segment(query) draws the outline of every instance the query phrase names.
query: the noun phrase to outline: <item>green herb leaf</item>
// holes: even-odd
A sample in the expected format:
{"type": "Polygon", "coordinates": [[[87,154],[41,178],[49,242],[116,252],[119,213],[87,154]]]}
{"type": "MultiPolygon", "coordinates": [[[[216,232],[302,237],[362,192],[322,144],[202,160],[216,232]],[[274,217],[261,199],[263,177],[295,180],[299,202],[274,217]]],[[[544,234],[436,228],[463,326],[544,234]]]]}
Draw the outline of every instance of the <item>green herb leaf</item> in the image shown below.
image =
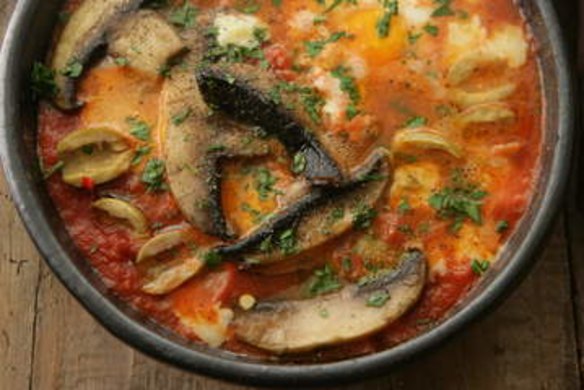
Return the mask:
{"type": "Polygon", "coordinates": [[[372,224],[373,220],[377,217],[377,211],[373,208],[365,204],[361,203],[353,210],[353,226],[355,229],[362,230],[369,228],[372,224]]]}
{"type": "Polygon", "coordinates": [[[398,11],[399,9],[397,0],[383,0],[384,13],[378,20],[376,25],[377,33],[380,38],[385,38],[389,36],[391,25],[391,21],[393,17],[398,15],[398,11]]]}
{"type": "Polygon", "coordinates": [[[501,234],[508,230],[510,226],[508,221],[504,220],[501,220],[497,222],[496,228],[496,232],[500,234],[501,234]]]}
{"type": "Polygon", "coordinates": [[[423,27],[424,31],[430,35],[435,37],[438,36],[439,32],[439,28],[437,26],[428,24],[423,27]]]}
{"type": "Polygon", "coordinates": [[[471,269],[475,275],[480,276],[482,276],[488,269],[490,265],[490,261],[486,260],[473,259],[471,263],[471,269]]]}
{"type": "Polygon", "coordinates": [[[34,99],[36,100],[43,97],[50,98],[54,97],[59,91],[55,81],[55,72],[40,62],[35,62],[33,65],[31,77],[31,91],[34,99]]]}
{"type": "Polygon", "coordinates": [[[438,5],[438,6],[433,12],[431,15],[433,17],[439,17],[450,16],[455,15],[455,13],[451,8],[451,0],[434,0],[434,3],[438,5]]]}
{"type": "Polygon", "coordinates": [[[63,75],[72,78],[76,78],[80,77],[83,71],[83,64],[76,60],[72,60],[66,67],[62,72],[63,75]]]}
{"type": "Polygon", "coordinates": [[[399,214],[404,215],[410,213],[412,210],[411,206],[406,198],[402,198],[399,203],[398,206],[398,210],[399,214]]]}
{"type": "Polygon", "coordinates": [[[162,191],[166,190],[166,185],[164,181],[166,170],[164,161],[157,159],[150,159],[147,163],[145,167],[141,177],[141,181],[146,185],[149,192],[153,192],[162,191]]]}
{"type": "Polygon", "coordinates": [[[304,172],[306,168],[307,164],[306,156],[303,152],[299,152],[297,153],[296,153],[293,159],[292,170],[294,173],[299,174],[304,172]]]}
{"type": "Polygon", "coordinates": [[[221,264],[222,260],[222,258],[220,254],[215,251],[212,250],[207,252],[203,255],[203,260],[207,266],[211,267],[215,267],[221,264]]]}
{"type": "Polygon", "coordinates": [[[199,10],[195,7],[190,4],[188,0],[185,0],[182,6],[172,11],[169,17],[169,21],[173,24],[179,27],[184,28],[189,28],[194,26],[196,21],[196,17],[198,16],[199,10]]]}
{"type": "Polygon", "coordinates": [[[347,108],[346,114],[348,119],[351,119],[359,113],[357,106],[361,100],[361,96],[355,80],[351,75],[350,69],[341,65],[331,71],[331,75],[339,80],[341,84],[341,90],[346,93],[351,101],[351,104],[347,108]]]}
{"type": "Polygon", "coordinates": [[[130,130],[130,134],[136,138],[142,141],[147,141],[150,139],[150,135],[151,127],[147,123],[136,117],[127,117],[126,122],[131,126],[130,130]]]}
{"type": "Polygon", "coordinates": [[[333,43],[339,41],[340,39],[348,36],[347,32],[336,32],[332,34],[328,38],[324,40],[314,41],[308,41],[304,42],[305,48],[309,57],[314,58],[318,56],[323,50],[327,44],[333,43]]]}
{"type": "Polygon", "coordinates": [[[152,148],[149,146],[142,146],[137,148],[133,159],[131,163],[133,165],[138,165],[142,160],[144,156],[148,155],[151,151],[152,148]]]}
{"type": "Polygon", "coordinates": [[[178,126],[185,122],[188,119],[192,112],[192,109],[189,107],[187,107],[180,111],[171,118],[172,123],[176,126],[178,126]]]}
{"type": "Polygon", "coordinates": [[[56,173],[61,170],[64,166],[65,165],[63,161],[58,161],[58,162],[46,170],[43,170],[43,179],[45,179],[45,180],[49,178],[56,173]]]}
{"type": "Polygon", "coordinates": [[[313,297],[319,295],[329,293],[340,289],[342,286],[337,276],[330,265],[326,264],[324,268],[315,270],[312,280],[309,285],[308,289],[309,295],[313,297]]]}
{"type": "Polygon", "coordinates": [[[390,298],[390,295],[385,291],[376,291],[370,295],[366,303],[366,306],[370,307],[374,307],[378,308],[383,307],[390,298]]]}
{"type": "Polygon", "coordinates": [[[114,58],[114,63],[119,66],[123,67],[129,65],[129,60],[125,57],[118,57],[114,58]]]}
{"type": "Polygon", "coordinates": [[[270,194],[274,192],[274,185],[277,183],[278,179],[272,175],[270,171],[266,167],[258,168],[255,174],[255,188],[261,200],[266,200],[270,194]]]}
{"type": "Polygon", "coordinates": [[[295,231],[292,229],[288,229],[284,231],[279,235],[278,245],[280,249],[284,255],[290,255],[296,252],[296,240],[295,231]]]}
{"type": "Polygon", "coordinates": [[[424,126],[427,124],[427,120],[425,117],[419,116],[415,116],[413,117],[408,119],[403,126],[403,127],[408,128],[416,128],[424,126]]]}

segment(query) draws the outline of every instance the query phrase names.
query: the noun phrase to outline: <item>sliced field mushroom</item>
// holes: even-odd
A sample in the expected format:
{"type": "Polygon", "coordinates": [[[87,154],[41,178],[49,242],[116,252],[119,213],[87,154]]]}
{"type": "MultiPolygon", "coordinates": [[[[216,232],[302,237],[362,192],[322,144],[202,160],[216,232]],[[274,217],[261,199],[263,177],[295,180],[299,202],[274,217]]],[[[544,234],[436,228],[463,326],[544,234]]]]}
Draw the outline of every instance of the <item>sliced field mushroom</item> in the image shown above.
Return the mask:
{"type": "Polygon", "coordinates": [[[173,248],[185,243],[188,238],[187,231],[184,229],[178,229],[158,234],[145,243],[141,248],[137,256],[136,261],[138,263],[142,262],[147,259],[154,257],[173,248]]]}
{"type": "Polygon", "coordinates": [[[131,67],[150,73],[157,74],[161,72],[171,60],[183,51],[185,47],[180,37],[171,25],[164,20],[160,15],[153,11],[143,10],[126,18],[116,25],[108,39],[109,43],[108,51],[116,58],[124,58],[131,67]]]}
{"type": "Polygon", "coordinates": [[[81,104],[77,101],[76,94],[75,81],[82,73],[94,50],[105,42],[105,36],[108,30],[125,15],[137,9],[144,0],[84,0],[72,15],[59,38],[51,60],[51,66],[55,73],[55,81],[59,90],[54,100],[56,105],[62,109],[68,110],[77,108],[81,104]]]}
{"type": "Polygon", "coordinates": [[[84,185],[84,180],[89,180],[94,184],[102,184],[118,177],[130,169],[131,163],[134,156],[133,140],[123,133],[107,128],[88,128],[71,132],[57,144],[57,151],[64,164],[62,175],[64,182],[80,188],[84,185]]]}
{"type": "Polygon", "coordinates": [[[92,203],[92,207],[105,212],[112,217],[124,220],[131,226],[136,233],[143,235],[148,234],[148,221],[142,212],[135,206],[128,202],[119,199],[111,198],[102,198],[92,203]]]}
{"type": "Polygon", "coordinates": [[[394,322],[416,303],[422,292],[426,278],[427,268],[425,258],[421,252],[413,250],[404,254],[398,269],[393,272],[384,274],[359,284],[346,286],[339,291],[314,298],[303,300],[279,300],[258,302],[252,310],[236,312],[234,324],[236,337],[256,347],[279,354],[286,354],[310,351],[320,347],[342,343],[360,338],[371,334],[394,322]]]}
{"type": "Polygon", "coordinates": [[[482,124],[513,120],[516,116],[514,112],[507,103],[485,103],[477,105],[471,107],[457,115],[455,120],[457,124],[463,128],[473,124],[482,124]]]}
{"type": "Polygon", "coordinates": [[[254,263],[267,264],[282,260],[316,247],[349,230],[352,226],[365,227],[359,222],[368,217],[364,222],[370,222],[370,218],[375,214],[374,207],[384,191],[390,175],[387,159],[387,152],[383,149],[378,149],[369,157],[365,163],[353,172],[350,182],[340,187],[317,188],[296,202],[276,213],[236,243],[214,249],[222,258],[242,257],[254,263]]]}
{"type": "Polygon", "coordinates": [[[516,91],[516,85],[513,83],[507,83],[490,89],[475,91],[469,91],[459,88],[452,89],[449,93],[450,99],[456,104],[465,108],[478,104],[495,102],[503,100],[507,98],[516,91]]]}
{"type": "Polygon", "coordinates": [[[426,150],[439,150],[447,153],[454,157],[459,158],[461,157],[461,152],[460,148],[443,134],[436,130],[425,127],[410,129],[404,129],[397,132],[393,138],[392,149],[393,152],[406,152],[411,149],[426,150]]]}
{"type": "Polygon", "coordinates": [[[259,138],[249,129],[230,122],[217,116],[210,116],[211,112],[202,98],[192,69],[202,60],[205,46],[203,33],[190,32],[191,36],[189,46],[192,50],[184,59],[185,66],[175,67],[165,83],[161,115],[166,126],[165,133],[165,151],[170,188],[182,211],[190,222],[205,233],[223,238],[229,238],[233,234],[223,215],[220,198],[221,160],[227,158],[264,155],[269,151],[267,142],[259,138]]]}
{"type": "MultiPolygon", "coordinates": [[[[306,161],[306,168],[303,172],[304,176],[314,184],[339,184],[343,178],[340,168],[313,133],[308,130],[308,125],[301,120],[301,116],[286,107],[294,106],[293,90],[300,94],[310,94],[310,89],[285,87],[277,88],[283,84],[278,83],[273,75],[248,65],[228,66],[222,64],[197,70],[197,79],[204,99],[211,107],[215,108],[239,121],[262,127],[268,134],[275,135],[292,157],[301,154],[306,161]]],[[[300,99],[309,99],[309,95],[300,99]]]]}
{"type": "Polygon", "coordinates": [[[200,271],[204,264],[198,257],[191,257],[180,261],[180,263],[173,265],[159,273],[155,278],[142,286],[142,291],[152,295],[163,295],[168,293],[175,289],[197,274],[200,271]]]}

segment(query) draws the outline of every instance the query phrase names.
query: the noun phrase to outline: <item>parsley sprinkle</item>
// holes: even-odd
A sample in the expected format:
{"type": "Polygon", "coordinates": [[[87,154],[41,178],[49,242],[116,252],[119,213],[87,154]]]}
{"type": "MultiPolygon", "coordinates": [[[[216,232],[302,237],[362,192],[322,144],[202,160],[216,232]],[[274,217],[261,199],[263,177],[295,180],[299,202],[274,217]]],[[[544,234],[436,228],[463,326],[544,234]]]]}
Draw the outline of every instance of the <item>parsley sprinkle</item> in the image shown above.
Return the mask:
{"type": "Polygon", "coordinates": [[[407,199],[403,198],[402,198],[399,203],[397,209],[398,207],[398,210],[399,214],[404,215],[410,213],[412,210],[412,208],[407,199]]]}
{"type": "Polygon", "coordinates": [[[315,270],[313,278],[308,287],[308,291],[309,295],[313,297],[335,291],[341,288],[342,286],[337,276],[330,265],[326,264],[324,268],[315,270]]]}
{"type": "Polygon", "coordinates": [[[262,168],[257,169],[255,176],[255,188],[261,200],[266,200],[271,192],[274,192],[274,186],[278,180],[277,178],[272,175],[270,171],[266,168],[262,167],[262,168]]]}
{"type": "Polygon", "coordinates": [[[384,13],[378,21],[376,27],[379,38],[385,38],[389,36],[391,25],[391,21],[393,17],[398,15],[398,4],[397,0],[384,0],[383,5],[384,9],[384,13]]]}
{"type": "Polygon", "coordinates": [[[284,255],[290,255],[296,252],[296,240],[295,233],[293,229],[287,229],[280,234],[278,238],[279,238],[278,245],[280,249],[284,255]]]}
{"type": "Polygon", "coordinates": [[[451,8],[451,0],[434,0],[434,3],[438,5],[438,6],[433,12],[431,15],[433,17],[438,17],[451,16],[455,14],[455,13],[451,8]]]}
{"type": "Polygon", "coordinates": [[[127,117],[126,122],[131,126],[130,130],[130,134],[136,138],[142,141],[147,141],[150,139],[150,135],[151,127],[145,122],[138,118],[134,117],[127,117]]]}
{"type": "Polygon", "coordinates": [[[437,26],[428,24],[423,27],[424,31],[430,35],[435,37],[438,36],[439,32],[439,28],[437,26]]]}
{"type": "Polygon", "coordinates": [[[203,256],[203,260],[207,266],[211,267],[215,267],[221,264],[222,260],[222,258],[220,254],[215,251],[207,251],[203,256]]]}
{"type": "Polygon", "coordinates": [[[293,159],[292,170],[293,173],[299,174],[305,171],[307,164],[306,156],[305,156],[303,152],[299,152],[297,153],[296,153],[293,159]]]}
{"type": "Polygon", "coordinates": [[[179,27],[184,28],[189,28],[194,26],[199,10],[191,5],[189,4],[188,0],[185,0],[182,6],[172,11],[169,17],[169,21],[173,24],[179,27]]]}
{"type": "Polygon", "coordinates": [[[403,127],[408,128],[416,128],[424,126],[427,124],[427,119],[424,117],[419,116],[415,116],[413,117],[412,117],[406,121],[403,127]]]}
{"type": "Polygon", "coordinates": [[[355,229],[362,230],[369,228],[372,224],[372,221],[377,217],[377,211],[373,208],[365,204],[361,203],[353,210],[353,226],[355,229]]]}
{"type": "Polygon", "coordinates": [[[370,295],[366,303],[366,306],[378,308],[383,307],[390,298],[389,294],[385,291],[376,291],[370,295]]]}
{"type": "Polygon", "coordinates": [[[39,62],[35,62],[33,65],[31,77],[31,90],[33,97],[35,100],[42,97],[51,97],[55,96],[58,92],[58,88],[55,81],[55,72],[51,69],[47,67],[43,64],[39,62]]]}
{"type": "Polygon", "coordinates": [[[496,232],[500,234],[503,233],[508,230],[510,226],[508,221],[504,220],[501,220],[497,222],[496,228],[496,232]]]}
{"type": "Polygon", "coordinates": [[[141,181],[147,186],[147,190],[150,192],[164,191],[166,188],[164,181],[166,170],[164,161],[157,159],[152,159],[147,162],[141,177],[141,181]]]}
{"type": "Polygon", "coordinates": [[[144,156],[148,155],[151,151],[151,147],[149,146],[141,146],[136,149],[136,152],[133,159],[131,163],[133,165],[138,165],[142,160],[144,156]]]}
{"type": "Polygon", "coordinates": [[[341,84],[341,90],[347,94],[351,100],[351,104],[347,107],[346,114],[348,119],[352,119],[359,113],[356,107],[360,102],[361,98],[361,95],[354,79],[350,73],[350,69],[341,65],[334,69],[331,73],[331,75],[339,80],[341,84]]]}
{"type": "Polygon", "coordinates": [[[192,109],[189,107],[187,107],[180,111],[172,117],[172,123],[176,126],[178,126],[185,122],[188,119],[192,112],[192,109]]]}
{"type": "Polygon", "coordinates": [[[123,67],[129,65],[129,60],[125,57],[118,57],[114,58],[114,63],[119,66],[123,67]]]}
{"type": "Polygon", "coordinates": [[[304,42],[305,48],[309,57],[314,58],[318,56],[323,50],[327,44],[333,43],[339,41],[341,38],[348,37],[348,34],[345,32],[336,32],[332,34],[327,39],[318,41],[308,41],[304,42]]]}
{"type": "Polygon", "coordinates": [[[64,166],[65,165],[63,161],[58,161],[58,162],[46,170],[43,169],[43,179],[47,179],[62,169],[64,166]]]}
{"type": "Polygon", "coordinates": [[[473,259],[471,263],[471,269],[475,275],[480,276],[482,276],[488,269],[490,265],[489,261],[485,260],[483,260],[473,259]]]}
{"type": "Polygon", "coordinates": [[[66,67],[62,72],[63,75],[72,78],[76,78],[80,77],[83,71],[83,65],[82,63],[76,60],[72,60],[66,67]]]}

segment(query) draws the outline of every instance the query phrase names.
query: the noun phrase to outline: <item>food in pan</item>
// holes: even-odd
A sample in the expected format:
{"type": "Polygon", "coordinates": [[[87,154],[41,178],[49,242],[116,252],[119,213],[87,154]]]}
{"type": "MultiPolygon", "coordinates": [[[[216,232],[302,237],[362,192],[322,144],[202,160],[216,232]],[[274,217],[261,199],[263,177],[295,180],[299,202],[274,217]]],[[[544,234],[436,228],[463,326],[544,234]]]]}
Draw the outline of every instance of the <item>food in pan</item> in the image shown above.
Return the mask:
{"type": "Polygon", "coordinates": [[[512,0],[244,0],[196,1],[72,0],[65,4],[47,62],[34,64],[31,89],[39,104],[39,156],[49,192],[73,241],[112,291],[151,318],[188,339],[253,357],[300,362],[331,361],[388,349],[423,332],[446,318],[451,310],[496,263],[498,255],[530,204],[541,148],[542,99],[535,46],[518,8],[512,0]]]}

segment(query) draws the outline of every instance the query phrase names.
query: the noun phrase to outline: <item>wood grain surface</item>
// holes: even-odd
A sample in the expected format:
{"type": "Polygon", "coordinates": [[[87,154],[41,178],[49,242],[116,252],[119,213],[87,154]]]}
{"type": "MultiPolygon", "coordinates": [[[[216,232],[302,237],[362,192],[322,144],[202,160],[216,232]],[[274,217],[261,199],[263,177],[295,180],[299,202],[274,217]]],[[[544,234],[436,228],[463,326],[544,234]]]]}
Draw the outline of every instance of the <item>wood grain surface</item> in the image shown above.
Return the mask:
{"type": "MultiPolygon", "coordinates": [[[[575,390],[583,388],[582,377],[584,366],[581,352],[584,347],[584,225],[583,208],[584,192],[578,171],[574,171],[574,175],[564,217],[560,218],[539,262],[531,274],[506,302],[493,313],[435,352],[383,377],[360,384],[342,387],[349,390],[448,389],[474,390],[509,389],[546,389],[575,390]]],[[[0,389],[119,390],[213,389],[222,390],[251,389],[205,378],[181,371],[155,361],[129,348],[98,325],[64,289],[41,260],[21,224],[12,205],[4,180],[0,177],[0,389]]],[[[0,0],[0,26],[4,26],[16,0],[0,0]]],[[[574,11],[566,1],[561,1],[567,15],[574,11]]]]}

